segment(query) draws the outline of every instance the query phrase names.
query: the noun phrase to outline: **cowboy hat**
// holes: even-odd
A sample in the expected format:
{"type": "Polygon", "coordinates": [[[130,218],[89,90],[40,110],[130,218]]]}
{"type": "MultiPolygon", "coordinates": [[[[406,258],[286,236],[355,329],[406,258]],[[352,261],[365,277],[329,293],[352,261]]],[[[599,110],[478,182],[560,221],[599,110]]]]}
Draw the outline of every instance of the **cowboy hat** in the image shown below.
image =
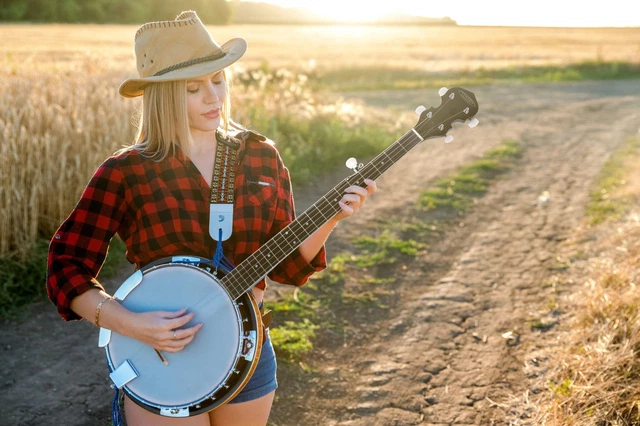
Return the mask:
{"type": "Polygon", "coordinates": [[[247,49],[247,42],[241,38],[233,38],[220,46],[213,39],[197,15],[195,11],[184,11],[177,16],[175,20],[145,23],[137,31],[134,38],[136,60],[139,77],[125,80],[120,86],[119,92],[122,96],[131,98],[144,94],[144,87],[151,83],[196,78],[218,71],[232,64],[242,57],[247,49]]]}

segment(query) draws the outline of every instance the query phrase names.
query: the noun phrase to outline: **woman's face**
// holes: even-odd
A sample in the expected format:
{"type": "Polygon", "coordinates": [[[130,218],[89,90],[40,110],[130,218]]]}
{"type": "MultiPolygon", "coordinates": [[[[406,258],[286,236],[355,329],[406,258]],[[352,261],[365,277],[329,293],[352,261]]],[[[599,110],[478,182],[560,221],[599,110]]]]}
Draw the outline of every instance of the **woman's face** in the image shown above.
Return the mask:
{"type": "Polygon", "coordinates": [[[226,82],[221,71],[196,79],[191,79],[187,81],[187,109],[191,131],[211,132],[216,130],[220,124],[221,120],[221,109],[226,96],[226,82]]]}

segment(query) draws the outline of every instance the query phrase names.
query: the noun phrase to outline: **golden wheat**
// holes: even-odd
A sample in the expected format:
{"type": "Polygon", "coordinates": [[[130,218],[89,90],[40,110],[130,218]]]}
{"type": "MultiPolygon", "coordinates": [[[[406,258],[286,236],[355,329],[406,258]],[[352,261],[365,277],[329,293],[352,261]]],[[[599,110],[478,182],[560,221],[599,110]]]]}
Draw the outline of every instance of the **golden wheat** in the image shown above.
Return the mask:
{"type": "Polygon", "coordinates": [[[133,105],[120,99],[113,89],[118,82],[112,78],[85,76],[77,74],[71,78],[64,78],[54,75],[24,75],[2,80],[0,84],[0,95],[6,104],[0,115],[1,150],[4,161],[1,169],[0,240],[0,254],[14,250],[26,250],[39,236],[52,234],[77,200],[88,178],[104,158],[131,139],[131,127],[127,121],[133,112],[133,105]]]}

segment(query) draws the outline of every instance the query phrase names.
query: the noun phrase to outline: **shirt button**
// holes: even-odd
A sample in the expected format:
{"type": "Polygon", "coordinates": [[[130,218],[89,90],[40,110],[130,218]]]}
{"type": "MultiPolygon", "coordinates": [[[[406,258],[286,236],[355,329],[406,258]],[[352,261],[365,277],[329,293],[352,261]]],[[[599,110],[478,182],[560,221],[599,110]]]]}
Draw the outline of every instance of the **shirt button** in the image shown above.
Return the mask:
{"type": "Polygon", "coordinates": [[[59,240],[61,238],[59,234],[55,234],[55,237],[53,237],[57,240],[59,240]]]}

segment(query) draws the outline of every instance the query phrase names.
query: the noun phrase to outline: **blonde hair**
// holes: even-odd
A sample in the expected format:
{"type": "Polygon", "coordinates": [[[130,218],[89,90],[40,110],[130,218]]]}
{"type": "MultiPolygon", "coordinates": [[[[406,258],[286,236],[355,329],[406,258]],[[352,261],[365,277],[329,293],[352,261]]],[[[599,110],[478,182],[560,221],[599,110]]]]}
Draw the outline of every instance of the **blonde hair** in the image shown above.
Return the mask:
{"type": "MultiPolygon", "coordinates": [[[[177,144],[186,155],[190,155],[190,147],[192,143],[187,107],[187,80],[179,80],[164,82],[152,83],[145,87],[142,101],[142,105],[137,118],[137,130],[134,144],[125,147],[118,151],[116,155],[132,150],[137,150],[155,161],[163,161],[171,151],[172,155],[177,144]]],[[[220,129],[226,138],[231,121],[230,84],[226,69],[221,73],[227,85],[226,93],[221,109],[221,118],[220,129]]]]}

